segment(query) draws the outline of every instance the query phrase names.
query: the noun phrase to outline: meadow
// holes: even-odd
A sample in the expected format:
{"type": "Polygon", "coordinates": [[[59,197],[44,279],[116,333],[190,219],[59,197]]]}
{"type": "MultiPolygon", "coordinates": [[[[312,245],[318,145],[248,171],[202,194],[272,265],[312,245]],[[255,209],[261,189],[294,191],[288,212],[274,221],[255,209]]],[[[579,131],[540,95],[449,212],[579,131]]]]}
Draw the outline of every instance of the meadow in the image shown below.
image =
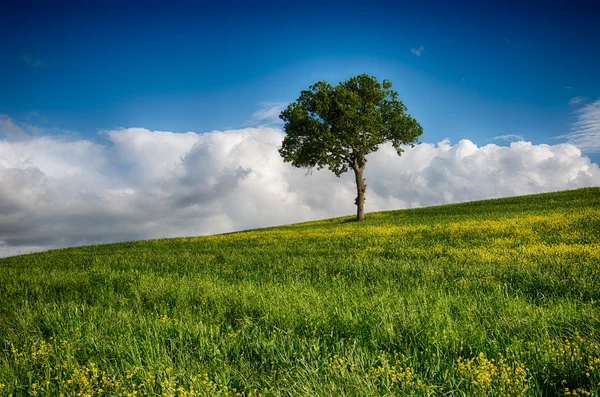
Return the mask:
{"type": "Polygon", "coordinates": [[[213,236],[145,241],[64,249],[0,259],[0,396],[13,396],[560,396],[600,396],[600,187],[570,191],[434,207],[367,214],[367,220],[358,224],[349,217],[213,236]]]}

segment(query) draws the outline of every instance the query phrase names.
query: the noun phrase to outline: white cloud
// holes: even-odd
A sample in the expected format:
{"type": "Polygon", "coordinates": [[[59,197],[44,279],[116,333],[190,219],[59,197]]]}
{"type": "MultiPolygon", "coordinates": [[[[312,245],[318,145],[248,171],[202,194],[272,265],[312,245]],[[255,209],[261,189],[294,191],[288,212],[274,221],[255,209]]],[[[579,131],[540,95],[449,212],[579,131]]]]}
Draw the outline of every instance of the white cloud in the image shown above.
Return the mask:
{"type": "Polygon", "coordinates": [[[569,100],[569,105],[575,105],[583,103],[586,99],[586,98],[578,96],[574,97],[569,100]]]}
{"type": "MultiPolygon", "coordinates": [[[[128,240],[208,234],[353,214],[356,193],[352,175],[346,174],[338,179],[328,170],[316,171],[307,176],[305,171],[283,163],[277,151],[284,135],[279,128],[258,127],[227,131],[214,131],[202,134],[152,131],[140,128],[121,129],[103,132],[110,143],[100,144],[72,137],[30,136],[22,141],[0,140],[0,256],[57,247],[128,240]]],[[[571,144],[533,145],[527,142],[512,142],[509,147],[490,144],[479,147],[467,139],[452,145],[446,140],[437,144],[427,143],[407,149],[401,158],[389,144],[369,156],[365,175],[368,185],[366,211],[372,211],[438,204],[600,185],[600,169],[571,144]]]]}
{"type": "Polygon", "coordinates": [[[39,68],[45,65],[44,64],[41,60],[40,60],[33,58],[31,55],[27,54],[23,54],[23,59],[26,63],[35,68],[39,68]]]}
{"type": "Polygon", "coordinates": [[[411,48],[411,53],[412,53],[417,56],[421,56],[421,55],[424,50],[424,46],[420,46],[420,48],[416,49],[415,48],[411,48]]]}
{"type": "Polygon", "coordinates": [[[259,109],[253,113],[252,117],[249,123],[254,126],[262,124],[279,124],[283,122],[279,118],[280,113],[288,106],[289,102],[264,102],[259,105],[259,109]]]}
{"type": "Polygon", "coordinates": [[[569,133],[568,134],[557,137],[558,138],[566,139],[568,143],[575,145],[583,151],[589,153],[600,153],[600,99],[597,100],[584,106],[576,111],[576,120],[572,125],[569,133]]]}
{"type": "Polygon", "coordinates": [[[39,135],[43,130],[39,127],[35,126],[25,123],[16,121],[3,114],[0,114],[0,139],[17,140],[26,138],[31,135],[39,135]]]}
{"type": "Polygon", "coordinates": [[[182,172],[181,166],[182,158],[198,140],[198,134],[191,132],[175,134],[167,131],[151,131],[141,128],[130,128],[102,132],[114,143],[114,152],[117,156],[116,161],[129,167],[128,173],[131,178],[144,181],[169,178],[182,172]]]}
{"type": "Polygon", "coordinates": [[[405,152],[401,158],[394,158],[392,148],[385,145],[367,167],[372,166],[368,174],[372,175],[370,185],[378,196],[403,200],[406,206],[441,204],[497,197],[503,197],[600,185],[600,168],[586,157],[582,156],[580,150],[571,145],[534,145],[529,142],[512,142],[509,147],[491,144],[479,147],[468,140],[463,140],[452,146],[447,140],[437,144],[423,144],[405,152]],[[393,167],[394,171],[385,172],[385,165],[393,167]]]}

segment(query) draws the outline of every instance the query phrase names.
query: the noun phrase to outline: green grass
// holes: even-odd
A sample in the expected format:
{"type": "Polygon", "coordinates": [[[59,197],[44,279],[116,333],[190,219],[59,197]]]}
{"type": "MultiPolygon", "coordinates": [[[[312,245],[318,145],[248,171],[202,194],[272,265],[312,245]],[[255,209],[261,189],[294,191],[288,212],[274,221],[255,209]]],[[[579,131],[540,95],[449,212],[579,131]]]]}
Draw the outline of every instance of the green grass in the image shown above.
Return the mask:
{"type": "Polygon", "coordinates": [[[189,396],[193,395],[346,396],[389,395],[600,395],[600,188],[588,189],[435,207],[368,214],[366,222],[354,223],[349,217],[216,236],[146,241],[64,249],[0,259],[0,395],[81,396],[106,395],[189,396]]]}

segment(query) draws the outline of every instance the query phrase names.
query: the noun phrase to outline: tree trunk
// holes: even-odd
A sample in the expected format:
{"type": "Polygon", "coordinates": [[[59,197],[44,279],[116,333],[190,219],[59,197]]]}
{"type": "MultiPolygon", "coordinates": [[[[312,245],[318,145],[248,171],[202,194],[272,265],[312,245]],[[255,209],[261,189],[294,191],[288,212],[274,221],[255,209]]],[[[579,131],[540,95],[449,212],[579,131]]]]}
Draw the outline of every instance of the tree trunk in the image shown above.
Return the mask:
{"type": "Polygon", "coordinates": [[[357,215],[356,222],[364,220],[364,206],[365,192],[366,188],[363,177],[363,168],[357,167],[354,170],[356,182],[357,190],[357,197],[355,203],[357,207],[357,215]]]}

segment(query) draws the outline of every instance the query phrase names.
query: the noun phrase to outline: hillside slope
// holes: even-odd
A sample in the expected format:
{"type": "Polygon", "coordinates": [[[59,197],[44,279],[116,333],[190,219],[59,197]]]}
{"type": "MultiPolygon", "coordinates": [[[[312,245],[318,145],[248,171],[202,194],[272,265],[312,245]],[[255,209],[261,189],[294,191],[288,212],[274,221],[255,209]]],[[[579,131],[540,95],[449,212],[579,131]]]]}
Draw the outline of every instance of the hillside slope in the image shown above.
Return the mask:
{"type": "Polygon", "coordinates": [[[229,395],[321,396],[409,395],[600,395],[600,187],[579,190],[426,208],[367,214],[367,220],[359,224],[343,218],[214,236],[146,241],[65,249],[0,259],[0,395],[161,395],[170,396],[229,395]]]}

